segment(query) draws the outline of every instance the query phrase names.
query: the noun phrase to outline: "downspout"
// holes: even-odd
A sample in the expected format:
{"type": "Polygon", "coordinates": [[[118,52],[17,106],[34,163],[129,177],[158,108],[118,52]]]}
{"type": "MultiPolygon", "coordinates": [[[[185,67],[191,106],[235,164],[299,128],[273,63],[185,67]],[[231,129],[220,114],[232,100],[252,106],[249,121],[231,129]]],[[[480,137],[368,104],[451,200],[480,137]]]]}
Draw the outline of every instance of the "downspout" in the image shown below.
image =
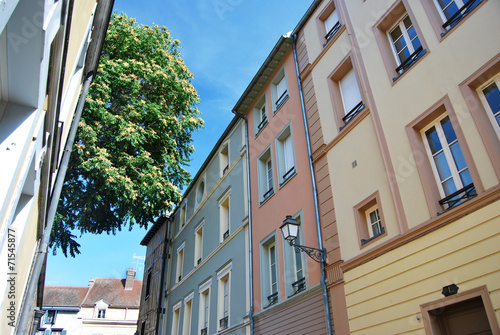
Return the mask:
{"type": "Polygon", "coordinates": [[[250,179],[249,156],[249,145],[248,126],[248,122],[247,118],[243,115],[233,110],[232,112],[238,117],[245,121],[245,134],[246,156],[247,183],[248,219],[249,258],[249,286],[250,304],[249,313],[250,331],[250,335],[253,335],[254,327],[253,312],[254,308],[253,301],[253,271],[252,236],[252,223],[251,196],[250,179]]]}
{"type": "MultiPolygon", "coordinates": [[[[56,179],[47,214],[47,224],[44,230],[42,239],[38,250],[36,254],[32,272],[33,276],[30,280],[26,295],[28,297],[33,297],[36,292],[41,271],[48,250],[48,246],[55,216],[57,207],[65,177],[68,164],[82,111],[87,94],[94,75],[92,71],[86,76],[83,87],[73,119],[60,166],[56,179]]],[[[27,327],[31,309],[31,304],[25,304],[21,313],[16,334],[26,334],[27,327]]]]}
{"type": "Polygon", "coordinates": [[[159,335],[159,331],[161,327],[159,327],[161,316],[163,313],[163,297],[165,296],[163,292],[164,282],[166,269],[165,269],[168,251],[168,247],[170,240],[169,238],[170,218],[167,218],[165,223],[166,225],[165,229],[164,244],[163,252],[162,257],[162,261],[159,292],[158,300],[159,304],[157,308],[156,327],[155,331],[155,335],[159,335]]]}
{"type": "MultiPolygon", "coordinates": [[[[301,82],[296,50],[297,35],[293,34],[293,52],[297,79],[303,119],[306,139],[310,172],[312,183],[316,225],[318,242],[318,249],[324,250],[323,246],[319,213],[319,209],[316,182],[314,172],[310,140],[309,131],[306,113],[301,82]]],[[[321,270],[321,278],[320,278],[323,294],[323,300],[325,308],[325,314],[327,329],[327,334],[332,334],[332,330],[330,316],[330,309],[329,307],[327,290],[325,278],[325,261],[320,262],[321,270]]],[[[325,258],[326,256],[326,250],[325,252],[325,258]]]]}

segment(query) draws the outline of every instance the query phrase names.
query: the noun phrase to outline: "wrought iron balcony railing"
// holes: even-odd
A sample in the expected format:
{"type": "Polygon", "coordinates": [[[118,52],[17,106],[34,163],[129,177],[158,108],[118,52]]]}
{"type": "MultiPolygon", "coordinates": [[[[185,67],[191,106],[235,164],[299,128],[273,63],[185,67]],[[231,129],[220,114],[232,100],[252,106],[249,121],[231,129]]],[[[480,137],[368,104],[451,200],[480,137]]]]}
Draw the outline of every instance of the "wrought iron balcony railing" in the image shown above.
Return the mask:
{"type": "Polygon", "coordinates": [[[285,103],[289,96],[287,90],[285,90],[282,94],[276,101],[275,103],[276,107],[275,112],[280,109],[283,104],[285,103]]]}
{"type": "Polygon", "coordinates": [[[329,31],[325,36],[326,42],[323,46],[324,47],[330,40],[336,34],[340,28],[342,26],[340,22],[338,21],[329,31]]]}
{"type": "Polygon", "coordinates": [[[280,186],[284,184],[289,178],[294,175],[296,171],[295,168],[296,167],[292,167],[282,176],[282,180],[283,180],[280,184],[280,186]]]}
{"type": "Polygon", "coordinates": [[[266,124],[267,126],[268,121],[267,117],[264,117],[260,123],[259,123],[258,127],[258,131],[262,130],[263,129],[266,124]]]}
{"type": "Polygon", "coordinates": [[[363,245],[376,238],[381,235],[385,233],[385,228],[383,227],[381,227],[380,231],[378,233],[371,237],[367,239],[361,239],[361,245],[363,245]]]}
{"type": "Polygon", "coordinates": [[[393,80],[394,81],[396,80],[405,72],[422,56],[426,53],[426,50],[421,46],[415,50],[411,55],[396,68],[396,72],[398,73],[398,76],[394,77],[393,80]]]}
{"type": "Polygon", "coordinates": [[[264,192],[263,199],[260,203],[261,204],[265,202],[268,198],[274,194],[274,188],[270,188],[265,194],[264,192]]]}
{"type": "Polygon", "coordinates": [[[445,211],[450,209],[478,195],[477,194],[474,184],[470,184],[440,200],[439,203],[445,211]]]}
{"type": "Polygon", "coordinates": [[[466,3],[454,14],[441,26],[447,31],[443,33],[440,35],[443,36],[452,28],[466,16],[480,3],[483,1],[481,0],[471,0],[466,3]]]}
{"type": "Polygon", "coordinates": [[[342,118],[345,124],[344,126],[339,129],[341,129],[355,117],[360,111],[364,109],[365,105],[364,105],[363,101],[361,101],[342,118]]]}

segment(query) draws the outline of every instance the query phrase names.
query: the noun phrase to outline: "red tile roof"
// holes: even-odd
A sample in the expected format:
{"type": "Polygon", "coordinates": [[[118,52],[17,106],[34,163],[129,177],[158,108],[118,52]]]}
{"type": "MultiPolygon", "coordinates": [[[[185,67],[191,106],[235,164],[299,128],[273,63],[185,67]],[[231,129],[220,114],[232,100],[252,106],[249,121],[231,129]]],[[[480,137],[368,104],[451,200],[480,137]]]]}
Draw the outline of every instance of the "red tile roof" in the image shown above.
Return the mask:
{"type": "Polygon", "coordinates": [[[79,307],[83,302],[90,287],[69,287],[49,286],[45,286],[44,290],[43,299],[43,306],[74,307],[79,307]]]}
{"type": "Polygon", "coordinates": [[[125,279],[100,278],[96,278],[92,287],[75,287],[53,286],[45,286],[44,291],[43,306],[61,306],[69,307],[94,306],[97,301],[102,300],[107,303],[110,307],[116,307],[139,308],[142,288],[142,280],[134,280],[133,290],[125,290],[125,279]]]}

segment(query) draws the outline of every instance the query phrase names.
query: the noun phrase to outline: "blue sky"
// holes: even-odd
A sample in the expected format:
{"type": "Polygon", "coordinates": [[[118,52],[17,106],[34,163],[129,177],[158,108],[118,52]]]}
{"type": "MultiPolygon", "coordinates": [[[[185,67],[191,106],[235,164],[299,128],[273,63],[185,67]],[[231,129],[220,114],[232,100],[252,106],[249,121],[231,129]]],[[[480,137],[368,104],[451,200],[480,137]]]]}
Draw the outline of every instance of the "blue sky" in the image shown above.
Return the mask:
{"type": "MultiPolygon", "coordinates": [[[[167,26],[172,36],[181,41],[181,50],[185,63],[195,77],[193,84],[200,96],[201,102],[198,107],[205,122],[205,128],[198,133],[193,134],[194,144],[196,151],[193,155],[191,165],[188,169],[193,177],[219,138],[233,116],[231,110],[278,40],[280,36],[294,29],[312,2],[305,0],[271,1],[257,0],[200,0],[196,1],[148,0],[141,1],[123,0],[115,0],[115,10],[137,19],[140,24],[155,24],[167,26]]],[[[90,278],[124,278],[126,270],[131,267],[138,269],[136,279],[143,279],[143,267],[138,257],[145,256],[146,248],[139,245],[146,232],[135,225],[130,233],[127,227],[116,235],[96,235],[86,234],[79,239],[81,254],[73,258],[65,258],[60,250],[55,257],[49,251],[45,285],[70,286],[86,286],[90,278]]]]}

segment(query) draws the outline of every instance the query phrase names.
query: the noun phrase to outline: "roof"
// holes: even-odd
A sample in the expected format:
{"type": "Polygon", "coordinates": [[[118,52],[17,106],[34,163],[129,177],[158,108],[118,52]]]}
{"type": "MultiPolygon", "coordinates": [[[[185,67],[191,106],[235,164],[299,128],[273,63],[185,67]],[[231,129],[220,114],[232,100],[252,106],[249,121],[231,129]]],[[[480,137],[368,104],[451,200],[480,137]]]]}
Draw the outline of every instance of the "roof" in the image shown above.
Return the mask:
{"type": "Polygon", "coordinates": [[[107,303],[111,307],[125,307],[132,308],[134,307],[139,308],[141,295],[142,281],[138,280],[134,280],[133,290],[125,291],[125,279],[103,278],[96,278],[94,283],[87,297],[81,306],[94,306],[97,301],[102,300],[107,303]]]}
{"type": "Polygon", "coordinates": [[[156,233],[161,227],[164,223],[168,222],[169,217],[167,216],[163,216],[159,218],[158,218],[156,222],[154,224],[148,231],[140,243],[140,245],[145,246],[147,246],[153,237],[156,233]]]}
{"type": "Polygon", "coordinates": [[[83,287],[47,286],[45,286],[43,298],[43,306],[48,307],[69,307],[94,306],[96,302],[102,300],[107,303],[110,307],[135,308],[139,308],[142,288],[142,280],[134,280],[133,290],[125,290],[125,279],[103,278],[96,278],[93,286],[83,287]]]}
{"type": "Polygon", "coordinates": [[[77,307],[81,306],[84,300],[89,289],[89,287],[71,287],[49,286],[45,286],[43,297],[43,306],[60,307],[77,307]]]}

